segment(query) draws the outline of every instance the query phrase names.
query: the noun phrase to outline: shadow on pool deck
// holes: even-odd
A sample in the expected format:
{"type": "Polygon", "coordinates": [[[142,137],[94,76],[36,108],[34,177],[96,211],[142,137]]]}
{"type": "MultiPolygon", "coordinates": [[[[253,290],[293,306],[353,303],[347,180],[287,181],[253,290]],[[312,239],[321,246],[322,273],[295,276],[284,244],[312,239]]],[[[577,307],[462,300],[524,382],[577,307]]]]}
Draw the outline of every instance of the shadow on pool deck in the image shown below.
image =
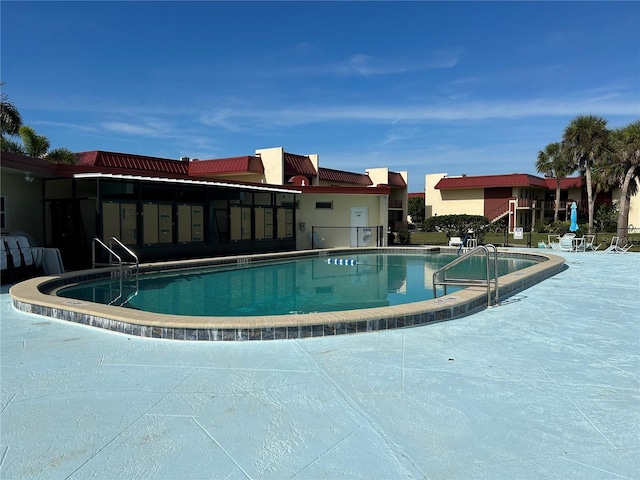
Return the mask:
{"type": "Polygon", "coordinates": [[[640,478],[640,254],[611,255],[593,252],[564,254],[568,269],[508,299],[502,305],[456,320],[408,329],[279,342],[185,342],[132,337],[16,311],[4,286],[1,295],[1,412],[0,477],[5,478],[249,478],[253,479],[400,478],[492,479],[589,478],[640,478]]]}

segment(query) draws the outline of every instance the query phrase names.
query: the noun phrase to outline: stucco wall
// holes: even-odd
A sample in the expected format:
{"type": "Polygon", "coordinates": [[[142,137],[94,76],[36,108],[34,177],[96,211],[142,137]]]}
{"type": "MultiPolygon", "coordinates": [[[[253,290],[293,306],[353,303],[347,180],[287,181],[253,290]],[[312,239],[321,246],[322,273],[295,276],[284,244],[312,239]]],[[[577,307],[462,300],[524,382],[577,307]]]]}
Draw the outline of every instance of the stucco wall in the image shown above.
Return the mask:
{"type": "MultiPolygon", "coordinates": [[[[637,194],[631,197],[629,208],[629,225],[633,225],[636,230],[640,227],[640,194],[637,194]]],[[[621,195],[621,191],[618,187],[612,191],[612,201],[619,205],[621,195]]]]}
{"type": "Polygon", "coordinates": [[[260,156],[264,167],[264,173],[265,183],[273,185],[281,185],[285,184],[284,173],[284,149],[281,147],[273,147],[275,148],[260,149],[256,150],[255,154],[260,156]]]}
{"type": "Polygon", "coordinates": [[[389,169],[385,167],[379,168],[373,168],[365,169],[366,174],[367,173],[374,185],[383,184],[388,184],[389,169]]]}
{"type": "MultiPolygon", "coordinates": [[[[385,233],[387,226],[380,223],[381,219],[387,219],[387,211],[382,211],[387,201],[382,201],[380,197],[387,198],[383,195],[345,195],[335,194],[329,195],[305,193],[300,196],[299,210],[297,214],[297,249],[311,249],[311,228],[315,226],[319,238],[324,240],[324,246],[328,248],[333,247],[350,247],[350,232],[349,228],[339,229],[330,229],[321,227],[349,227],[351,223],[351,207],[367,207],[368,213],[369,226],[383,225],[385,233]],[[316,209],[316,202],[327,202],[333,201],[333,209],[316,209]],[[300,223],[305,223],[305,230],[300,229],[300,223]]],[[[373,241],[375,242],[375,231],[373,241]]]]}
{"type": "Polygon", "coordinates": [[[425,219],[434,216],[433,212],[436,212],[440,211],[443,203],[440,190],[436,190],[434,187],[443,177],[447,175],[446,173],[436,173],[434,174],[427,174],[425,177],[425,219]]]}
{"type": "Polygon", "coordinates": [[[2,230],[2,234],[7,234],[13,231],[24,231],[31,235],[39,246],[44,246],[44,214],[43,185],[42,180],[35,179],[30,183],[24,181],[24,173],[15,174],[3,172],[0,179],[0,193],[6,197],[6,228],[2,230]]]}
{"type": "Polygon", "coordinates": [[[435,186],[447,173],[439,173],[435,174],[428,174],[425,178],[425,219],[438,215],[464,214],[475,215],[484,215],[484,189],[449,190],[445,191],[435,189],[435,186]]]}

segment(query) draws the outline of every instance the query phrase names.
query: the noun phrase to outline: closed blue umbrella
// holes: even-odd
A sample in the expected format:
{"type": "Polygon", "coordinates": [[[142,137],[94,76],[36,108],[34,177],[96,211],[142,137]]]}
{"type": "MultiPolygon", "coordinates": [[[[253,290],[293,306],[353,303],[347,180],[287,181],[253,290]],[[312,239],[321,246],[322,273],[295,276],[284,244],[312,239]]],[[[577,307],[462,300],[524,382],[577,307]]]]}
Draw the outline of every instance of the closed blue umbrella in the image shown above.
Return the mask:
{"type": "Polygon", "coordinates": [[[572,202],[571,206],[570,219],[571,223],[569,229],[569,230],[573,232],[578,231],[579,227],[577,223],[577,206],[576,202],[572,202]]]}

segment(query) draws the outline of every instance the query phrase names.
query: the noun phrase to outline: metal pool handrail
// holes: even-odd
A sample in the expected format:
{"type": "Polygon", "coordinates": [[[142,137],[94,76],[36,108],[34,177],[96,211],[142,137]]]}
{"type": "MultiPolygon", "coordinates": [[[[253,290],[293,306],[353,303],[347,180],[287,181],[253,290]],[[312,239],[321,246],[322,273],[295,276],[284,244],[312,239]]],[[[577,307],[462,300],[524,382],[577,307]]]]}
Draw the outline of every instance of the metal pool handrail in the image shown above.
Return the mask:
{"type": "Polygon", "coordinates": [[[139,268],[139,261],[138,256],[118,239],[114,236],[110,238],[110,248],[113,248],[113,244],[114,242],[130,255],[132,256],[135,261],[136,268],[139,268]]]}
{"type": "Polygon", "coordinates": [[[114,257],[117,259],[120,271],[122,270],[122,258],[118,255],[108,246],[97,237],[93,239],[92,248],[92,267],[95,268],[98,266],[115,266],[111,259],[114,257]],[[110,257],[108,263],[100,263],[96,261],[96,243],[102,247],[109,253],[110,257]]]}
{"type": "Polygon", "coordinates": [[[437,286],[441,284],[444,288],[444,294],[447,295],[447,285],[468,286],[487,286],[487,298],[488,306],[491,306],[491,284],[493,281],[495,288],[495,305],[499,304],[498,279],[498,266],[497,247],[492,244],[478,246],[470,250],[446,265],[433,272],[433,298],[437,298],[437,286]],[[486,274],[485,279],[471,279],[447,278],[446,274],[449,269],[459,264],[470,257],[482,251],[484,252],[486,260],[486,274]],[[490,273],[490,255],[489,248],[493,248],[494,264],[493,279],[490,273]]]}
{"type": "MultiPolygon", "coordinates": [[[[138,294],[139,288],[139,260],[136,254],[115,237],[111,237],[108,247],[103,241],[96,237],[92,243],[92,264],[94,269],[97,266],[115,266],[113,258],[117,259],[118,270],[117,275],[119,282],[119,295],[108,304],[111,305],[118,301],[123,296],[123,279],[125,276],[124,265],[128,265],[135,266],[135,290],[119,305],[122,306],[129,302],[134,297],[138,294]],[[98,263],[96,260],[96,244],[99,245],[108,252],[110,256],[108,263],[98,263]],[[134,262],[128,263],[123,262],[122,258],[113,249],[114,242],[126,252],[133,257],[134,262]]],[[[113,277],[115,272],[112,272],[112,279],[113,277]]]]}

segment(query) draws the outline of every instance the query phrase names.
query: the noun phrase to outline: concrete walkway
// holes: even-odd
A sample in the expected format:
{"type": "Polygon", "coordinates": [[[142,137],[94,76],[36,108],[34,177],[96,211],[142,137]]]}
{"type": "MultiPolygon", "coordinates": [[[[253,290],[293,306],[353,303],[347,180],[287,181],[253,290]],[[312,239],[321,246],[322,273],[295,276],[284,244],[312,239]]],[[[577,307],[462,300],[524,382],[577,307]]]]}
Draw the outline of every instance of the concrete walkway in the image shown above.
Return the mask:
{"type": "Polygon", "coordinates": [[[423,327],[316,339],[251,342],[185,342],[138,338],[17,312],[12,308],[6,286],[1,293],[1,398],[0,479],[142,479],[541,479],[640,479],[640,254],[566,253],[567,270],[504,301],[502,305],[468,317],[423,327]]]}

